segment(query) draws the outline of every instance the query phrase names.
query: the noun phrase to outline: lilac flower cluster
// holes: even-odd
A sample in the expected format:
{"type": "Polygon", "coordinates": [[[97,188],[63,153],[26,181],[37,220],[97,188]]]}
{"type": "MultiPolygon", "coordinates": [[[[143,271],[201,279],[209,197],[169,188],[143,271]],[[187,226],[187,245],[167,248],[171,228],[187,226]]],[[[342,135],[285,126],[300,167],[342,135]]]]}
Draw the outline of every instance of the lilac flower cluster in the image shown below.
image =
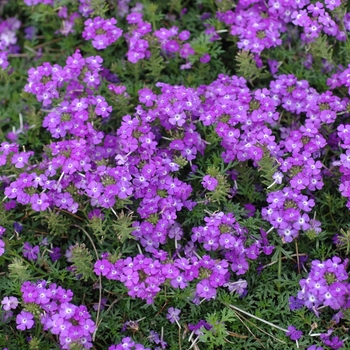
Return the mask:
{"type": "Polygon", "coordinates": [[[120,38],[122,34],[122,30],[116,26],[117,21],[115,18],[105,19],[98,17],[94,17],[93,19],[89,19],[84,22],[85,27],[82,33],[82,37],[86,40],[92,40],[92,44],[94,48],[100,50],[104,49],[112,44],[120,38]]]}
{"type": "MultiPolygon", "coordinates": [[[[5,196],[22,204],[31,204],[34,210],[44,210],[53,205],[75,213],[80,205],[68,190],[73,185],[78,193],[89,198],[92,205],[107,208],[113,207],[117,198],[122,199],[132,196],[140,201],[137,211],[143,221],[136,221],[133,234],[148,252],[152,252],[167,241],[168,230],[175,222],[177,212],[184,208],[191,209],[196,204],[189,200],[192,188],[173,175],[188,162],[192,164],[198,153],[204,152],[205,144],[195,127],[199,119],[205,127],[213,124],[224,149],[222,155],[224,162],[253,160],[256,167],[266,152],[280,164],[280,170],[271,180],[271,187],[284,180],[288,183],[284,190],[270,193],[268,198],[269,206],[263,210],[263,215],[287,242],[298,236],[299,231],[319,232],[318,221],[312,221],[308,215],[314,205],[313,200],[303,194],[303,190],[315,191],[322,188],[322,163],[316,159],[327,144],[320,130],[323,124],[334,124],[338,113],[344,112],[347,102],[335,96],[330,92],[319,94],[305,81],[299,81],[293,76],[281,75],[271,82],[270,89],[249,90],[244,79],[222,75],[210,85],[196,89],[157,83],[162,92],[158,95],[148,88],[139,90],[139,100],[142,105],[138,105],[134,116],[124,116],[116,135],[104,133],[95,129],[92,122],[96,115],[106,119],[112,110],[103,97],[94,93],[101,81],[100,74],[102,60],[99,56],[83,58],[78,51],[67,59],[65,67],[45,63],[36,69],[31,69],[26,91],[34,93],[45,106],[60,98],[64,98],[44,119],[43,124],[56,139],[70,134],[72,139],[51,143],[47,148],[46,158],[37,169],[23,173],[5,188],[5,196]],[[280,127],[282,141],[278,145],[272,133],[280,116],[277,107],[296,114],[306,113],[305,122],[293,128],[280,127]],[[115,163],[100,165],[107,159],[115,158],[115,163]],[[172,134],[171,138],[163,136],[163,129],[172,134]],[[64,93],[62,84],[68,84],[64,93]]],[[[19,152],[18,145],[3,143],[0,148],[0,164],[11,162],[16,168],[29,169],[30,152],[19,152]]],[[[216,178],[204,176],[203,185],[210,191],[216,191],[216,178]]],[[[348,196],[348,174],[342,178],[341,192],[348,196]]],[[[343,133],[345,148],[347,127],[339,125],[339,131],[343,133]]],[[[348,170],[346,156],[341,158],[345,165],[340,167],[341,171],[348,170]]]]}
{"type": "Polygon", "coordinates": [[[349,302],[350,284],[347,282],[348,276],[346,269],[348,263],[347,259],[342,262],[341,259],[335,256],[331,259],[321,262],[317,260],[312,261],[312,265],[311,270],[307,278],[300,280],[299,284],[302,289],[297,293],[297,298],[302,301],[305,306],[317,312],[317,309],[323,306],[328,306],[334,310],[346,309],[350,307],[349,302]]]}
{"type": "Polygon", "coordinates": [[[8,53],[14,53],[18,52],[18,46],[16,46],[17,41],[16,32],[21,27],[21,22],[16,18],[9,18],[4,20],[0,17],[0,69],[4,70],[9,66],[8,57],[8,53]]]}
{"type": "Polygon", "coordinates": [[[151,304],[156,296],[161,291],[161,286],[167,282],[174,288],[184,289],[188,286],[189,282],[199,279],[196,289],[193,295],[194,303],[198,298],[211,299],[216,297],[216,289],[229,281],[228,264],[227,260],[215,260],[207,255],[200,258],[194,255],[188,258],[175,258],[170,263],[167,259],[167,254],[163,251],[158,251],[159,259],[153,259],[140,254],[133,258],[120,259],[113,263],[108,259],[108,255],[95,263],[94,272],[99,275],[105,276],[107,279],[121,281],[127,289],[130,296],[140,298],[151,304]]]}
{"type": "Polygon", "coordinates": [[[61,28],[54,33],[59,34],[61,34],[67,37],[70,33],[74,33],[75,32],[74,28],[76,18],[80,18],[80,15],[76,12],[74,12],[70,14],[68,14],[68,9],[66,6],[62,6],[58,12],[57,14],[60,19],[62,19],[62,21],[61,28]]]}
{"type": "MultiPolygon", "coordinates": [[[[191,68],[192,63],[188,61],[188,57],[195,55],[195,52],[190,43],[186,42],[190,37],[190,32],[186,30],[179,32],[179,28],[175,26],[168,28],[161,28],[152,32],[152,27],[151,23],[143,21],[143,13],[136,11],[125,16],[127,21],[130,25],[128,33],[124,35],[128,43],[129,49],[126,55],[129,62],[136,63],[140,60],[150,58],[151,54],[149,49],[151,45],[155,46],[160,44],[162,54],[171,57],[178,55],[182,58],[186,59],[186,63],[180,66],[181,69],[187,69],[191,68]]],[[[207,63],[210,61],[210,55],[206,53],[200,57],[200,62],[207,63]]]]}
{"type": "Polygon", "coordinates": [[[143,14],[138,12],[133,12],[128,14],[126,18],[128,24],[131,26],[129,32],[124,35],[125,38],[128,44],[128,51],[126,54],[128,61],[135,64],[140,60],[145,58],[149,58],[151,54],[149,50],[149,42],[143,37],[148,33],[152,32],[152,27],[150,23],[142,20],[143,14]]]}
{"type": "Polygon", "coordinates": [[[270,4],[262,1],[240,1],[234,12],[230,10],[224,13],[218,13],[217,15],[218,19],[230,27],[230,34],[239,37],[237,45],[238,49],[248,50],[259,55],[265,48],[269,48],[281,45],[282,41],[280,38],[281,33],[286,32],[286,24],[270,4]]]}
{"type": "Polygon", "coordinates": [[[317,220],[311,219],[307,213],[310,212],[315,204],[313,199],[309,199],[308,196],[301,194],[299,190],[293,189],[289,187],[284,187],[284,189],[282,190],[269,193],[267,197],[268,207],[262,209],[262,217],[271,223],[273,228],[277,229],[278,234],[281,236],[284,242],[291,242],[298,237],[300,232],[308,232],[316,234],[320,233],[320,224],[317,220]]]}
{"type": "MultiPolygon", "coordinates": [[[[49,331],[53,334],[58,336],[62,349],[70,349],[74,343],[83,346],[83,348],[88,349],[92,347],[92,334],[95,329],[95,325],[85,305],[77,306],[72,303],[73,294],[71,290],[67,290],[55,284],[49,284],[45,281],[40,281],[36,283],[32,282],[24,282],[21,287],[22,297],[24,303],[32,306],[35,304],[39,311],[40,315],[38,319],[43,326],[45,331],[49,331]]],[[[22,330],[29,329],[34,325],[33,314],[23,310],[17,317],[17,328],[22,330]]],[[[3,305],[9,305],[12,309],[15,302],[10,300],[3,305]]]]}
{"type": "MultiPolygon", "coordinates": [[[[248,259],[252,260],[256,260],[261,252],[270,255],[274,247],[269,245],[266,235],[263,230],[261,240],[254,239],[249,245],[248,241],[249,233],[247,229],[240,226],[236,221],[234,217],[231,213],[225,215],[222,211],[204,219],[207,225],[193,228],[191,239],[194,242],[203,243],[203,248],[208,251],[212,251],[221,250],[226,260],[231,263],[230,267],[237,275],[241,275],[248,271],[249,267],[248,259]]],[[[225,266],[222,264],[223,271],[227,272],[228,263],[225,261],[225,266]]]]}
{"type": "Polygon", "coordinates": [[[89,17],[90,15],[93,11],[91,5],[91,0],[79,0],[79,10],[80,14],[84,17],[89,17]]]}
{"type": "MultiPolygon", "coordinates": [[[[232,214],[225,214],[221,212],[205,219],[207,226],[194,228],[190,243],[183,250],[187,258],[182,258],[179,254],[181,250],[179,242],[183,234],[179,225],[175,224],[168,229],[168,238],[175,238],[175,246],[178,252],[178,257],[169,261],[165,252],[154,248],[153,240],[149,237],[149,242],[143,243],[148,251],[153,253],[154,259],[141,254],[133,258],[119,259],[114,263],[109,260],[108,254],[102,259],[97,261],[94,268],[95,274],[104,276],[108,279],[122,282],[128,290],[128,294],[133,297],[137,297],[145,300],[149,303],[153,303],[155,297],[160,291],[163,284],[167,282],[174,288],[186,288],[191,281],[199,280],[192,298],[195,303],[199,298],[210,299],[215,298],[217,287],[228,287],[230,291],[242,294],[246,286],[230,281],[230,275],[229,268],[238,275],[244,274],[249,268],[248,259],[253,260],[257,259],[260,253],[271,254],[273,247],[269,245],[265,232],[261,230],[261,240],[254,239],[248,246],[248,231],[236,223],[232,214]],[[203,248],[209,251],[220,249],[226,259],[214,259],[207,255],[200,257],[195,251],[194,242],[204,243],[203,248]]],[[[153,226],[150,222],[144,221],[140,226],[140,238],[141,244],[153,226]]]]}
{"type": "Polygon", "coordinates": [[[305,31],[299,37],[306,43],[314,41],[322,32],[335,37],[339,40],[346,40],[346,35],[342,23],[342,18],[336,15],[331,12],[341,5],[341,0],[325,0],[325,6],[320,2],[310,4],[310,0],[300,1],[276,0],[270,0],[266,2],[258,0],[245,0],[239,1],[234,11],[230,10],[223,13],[217,13],[217,18],[229,26],[231,35],[238,36],[239,40],[237,44],[238,48],[250,51],[258,55],[265,49],[281,45],[280,33],[287,31],[287,24],[291,23],[305,31]]]}
{"type": "Polygon", "coordinates": [[[194,51],[190,44],[185,42],[190,38],[190,32],[187,30],[182,31],[179,33],[178,27],[174,26],[168,29],[161,28],[152,34],[158,39],[162,49],[168,56],[171,56],[178,52],[181,58],[187,59],[190,55],[194,55],[194,51]]]}

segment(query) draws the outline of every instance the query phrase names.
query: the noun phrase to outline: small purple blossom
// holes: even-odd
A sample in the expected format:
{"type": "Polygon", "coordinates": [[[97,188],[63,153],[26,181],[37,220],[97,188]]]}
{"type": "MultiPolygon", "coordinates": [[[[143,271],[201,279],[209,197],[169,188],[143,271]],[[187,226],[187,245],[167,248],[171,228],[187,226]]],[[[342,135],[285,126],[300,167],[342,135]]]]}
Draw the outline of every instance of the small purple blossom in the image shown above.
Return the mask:
{"type": "Polygon", "coordinates": [[[38,245],[33,247],[29,242],[25,242],[23,245],[23,256],[27,258],[28,260],[32,261],[36,261],[38,257],[39,251],[40,253],[40,248],[38,245]]]}
{"type": "Polygon", "coordinates": [[[11,296],[9,297],[4,297],[1,303],[3,306],[3,310],[8,311],[11,309],[16,309],[18,305],[18,299],[15,297],[11,296]]]}
{"type": "Polygon", "coordinates": [[[205,188],[210,191],[214,191],[218,184],[218,180],[216,178],[209,176],[211,175],[207,175],[203,177],[203,181],[201,182],[204,188],[205,188]]]}
{"type": "Polygon", "coordinates": [[[171,323],[178,322],[180,319],[179,315],[181,312],[181,310],[176,308],[170,307],[168,310],[167,316],[166,317],[171,323]]]}
{"type": "Polygon", "coordinates": [[[34,317],[32,313],[24,311],[20,311],[22,312],[18,315],[17,314],[16,321],[17,325],[16,328],[23,331],[27,329],[31,329],[32,328],[34,324],[34,320],[33,319],[34,317]]]}
{"type": "Polygon", "coordinates": [[[303,334],[302,332],[298,330],[293,326],[288,326],[288,332],[285,334],[292,340],[299,340],[303,334]]]}

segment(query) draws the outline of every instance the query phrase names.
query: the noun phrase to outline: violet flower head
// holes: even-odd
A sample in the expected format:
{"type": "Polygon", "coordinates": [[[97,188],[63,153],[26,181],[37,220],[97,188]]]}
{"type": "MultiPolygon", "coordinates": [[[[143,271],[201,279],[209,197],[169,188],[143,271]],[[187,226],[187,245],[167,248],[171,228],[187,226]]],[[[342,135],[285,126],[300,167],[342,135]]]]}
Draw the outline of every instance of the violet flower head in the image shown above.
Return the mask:
{"type": "Polygon", "coordinates": [[[275,60],[267,59],[269,60],[267,60],[270,71],[271,74],[273,75],[277,73],[278,72],[279,62],[275,60]]]}
{"type": "Polygon", "coordinates": [[[218,180],[216,178],[209,176],[211,175],[207,175],[203,177],[203,181],[200,183],[204,186],[203,187],[210,191],[214,191],[218,184],[218,180]]]}
{"type": "Polygon", "coordinates": [[[8,297],[6,295],[1,302],[4,311],[10,311],[10,309],[16,309],[18,305],[18,300],[17,298],[12,296],[8,297]]]}
{"type": "Polygon", "coordinates": [[[96,18],[86,20],[84,23],[85,27],[82,36],[86,41],[92,39],[92,43],[93,47],[99,50],[104,49],[115,42],[122,34],[122,30],[115,26],[117,22],[116,18],[104,19],[100,17],[94,17],[96,18]]]}
{"type": "Polygon", "coordinates": [[[6,230],[4,227],[0,226],[0,237],[3,235],[6,230]]]}
{"type": "Polygon", "coordinates": [[[303,334],[302,332],[298,330],[293,326],[288,326],[288,332],[285,334],[292,340],[299,340],[303,334]]]}
{"type": "Polygon", "coordinates": [[[61,253],[61,249],[58,247],[54,247],[53,246],[51,254],[50,252],[49,255],[51,259],[53,263],[54,262],[60,259],[61,255],[62,255],[61,253]]]}
{"type": "Polygon", "coordinates": [[[243,295],[248,286],[248,284],[246,280],[239,279],[238,281],[234,282],[228,282],[224,284],[224,287],[226,287],[229,289],[230,293],[234,293],[235,292],[239,295],[243,295]]]}
{"type": "Polygon", "coordinates": [[[13,227],[14,225],[15,232],[16,230],[18,234],[19,233],[22,231],[23,227],[20,223],[14,222],[13,227]]]}
{"type": "Polygon", "coordinates": [[[176,308],[171,307],[171,308],[168,309],[168,313],[166,317],[171,323],[178,322],[180,319],[179,315],[181,312],[181,310],[176,308]]]}
{"type": "Polygon", "coordinates": [[[248,203],[244,205],[245,208],[247,212],[247,214],[245,216],[246,218],[254,216],[256,209],[256,208],[253,204],[249,203],[248,203]]]}
{"type": "Polygon", "coordinates": [[[33,247],[29,242],[25,242],[23,246],[23,256],[27,258],[28,260],[32,261],[36,261],[38,257],[39,251],[40,253],[40,248],[39,246],[35,246],[33,247]]]}
{"type": "Polygon", "coordinates": [[[294,311],[300,309],[304,306],[304,302],[300,299],[296,298],[295,296],[291,296],[289,299],[289,306],[290,310],[294,311]]]}
{"type": "Polygon", "coordinates": [[[0,256],[4,254],[5,250],[5,244],[3,240],[1,238],[0,241],[0,256]]]}
{"type": "Polygon", "coordinates": [[[211,59],[211,58],[209,54],[205,54],[200,58],[200,62],[203,63],[208,63],[211,59]]]}
{"type": "Polygon", "coordinates": [[[31,329],[32,328],[34,324],[34,320],[33,319],[34,317],[32,313],[24,311],[23,311],[18,315],[17,316],[16,321],[17,325],[16,328],[23,331],[27,329],[31,329]]]}

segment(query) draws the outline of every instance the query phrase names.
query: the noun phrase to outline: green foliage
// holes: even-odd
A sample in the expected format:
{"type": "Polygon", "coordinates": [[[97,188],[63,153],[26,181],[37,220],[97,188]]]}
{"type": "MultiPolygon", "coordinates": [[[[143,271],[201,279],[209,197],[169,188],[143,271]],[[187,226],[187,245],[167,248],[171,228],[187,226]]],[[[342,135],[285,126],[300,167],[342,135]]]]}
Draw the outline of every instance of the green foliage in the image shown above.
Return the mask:
{"type": "Polygon", "coordinates": [[[251,83],[257,79],[258,78],[262,79],[268,76],[268,72],[264,72],[264,65],[262,68],[258,68],[256,62],[255,62],[253,54],[248,51],[244,50],[240,50],[242,51],[237,52],[235,59],[235,60],[237,64],[237,75],[242,76],[246,79],[251,83]]]}
{"type": "Polygon", "coordinates": [[[43,225],[47,225],[48,229],[50,233],[51,234],[55,236],[63,236],[67,234],[69,230],[70,224],[68,217],[63,214],[59,211],[54,211],[50,210],[47,212],[40,212],[38,216],[35,217],[35,220],[41,219],[42,226],[43,225]]]}
{"type": "Polygon", "coordinates": [[[210,41],[210,37],[204,33],[201,33],[200,35],[193,39],[192,39],[190,43],[196,54],[197,55],[191,56],[189,57],[189,61],[193,63],[199,60],[199,58],[203,56],[205,54],[209,53],[212,59],[214,60],[218,58],[218,56],[224,52],[222,49],[220,44],[216,42],[212,42],[210,41]]]}
{"type": "Polygon", "coordinates": [[[9,278],[14,280],[15,281],[23,282],[30,279],[31,278],[31,274],[28,266],[23,259],[15,257],[12,261],[12,263],[8,265],[9,271],[9,278]]]}
{"type": "Polygon", "coordinates": [[[153,29],[153,30],[157,30],[158,29],[156,23],[163,19],[164,15],[159,11],[159,5],[153,2],[151,2],[147,0],[143,0],[142,2],[144,7],[145,19],[151,23],[152,23],[153,29]]]}
{"type": "Polygon", "coordinates": [[[122,243],[124,243],[127,239],[131,239],[135,238],[131,235],[131,232],[136,228],[132,227],[133,222],[133,218],[132,213],[126,214],[122,210],[117,216],[117,220],[113,222],[112,227],[117,240],[122,243]]]}
{"type": "Polygon", "coordinates": [[[93,16],[95,17],[99,16],[103,18],[106,17],[106,13],[109,9],[109,7],[105,0],[91,0],[90,3],[90,5],[93,11],[93,16]]]}
{"type": "Polygon", "coordinates": [[[322,34],[317,37],[315,41],[310,44],[310,52],[313,56],[314,59],[321,59],[321,58],[325,59],[330,62],[333,62],[333,50],[332,45],[329,44],[328,41],[327,35],[322,34]]]}
{"type": "Polygon", "coordinates": [[[160,78],[162,70],[166,67],[164,63],[164,58],[161,56],[160,51],[160,47],[156,40],[155,39],[151,39],[150,45],[150,49],[151,55],[150,59],[145,62],[145,69],[149,72],[145,75],[156,81],[160,78]]]}
{"type": "Polygon", "coordinates": [[[231,323],[237,320],[234,313],[230,308],[225,308],[220,312],[206,315],[206,320],[212,327],[209,331],[202,326],[201,330],[204,334],[200,336],[200,340],[206,343],[208,349],[213,349],[217,346],[222,346],[228,343],[227,337],[229,334],[227,328],[226,322],[231,323]]]}
{"type": "Polygon", "coordinates": [[[340,230],[340,234],[338,237],[339,245],[341,249],[345,249],[346,251],[346,256],[349,256],[350,252],[350,229],[349,229],[345,231],[342,227],[340,230]]]}
{"type": "Polygon", "coordinates": [[[71,255],[70,260],[73,264],[73,271],[76,276],[82,276],[80,277],[83,281],[92,280],[96,280],[96,276],[93,271],[93,265],[92,263],[93,259],[89,250],[84,243],[76,243],[71,249],[71,255]]]}
{"type": "Polygon", "coordinates": [[[271,156],[269,151],[266,147],[262,146],[263,154],[263,156],[259,162],[258,161],[259,167],[259,171],[261,179],[261,181],[266,187],[266,189],[265,189],[267,193],[280,190],[283,188],[283,184],[277,185],[279,184],[276,184],[272,185],[274,181],[275,180],[271,177],[278,171],[280,165],[276,159],[271,156]]]}

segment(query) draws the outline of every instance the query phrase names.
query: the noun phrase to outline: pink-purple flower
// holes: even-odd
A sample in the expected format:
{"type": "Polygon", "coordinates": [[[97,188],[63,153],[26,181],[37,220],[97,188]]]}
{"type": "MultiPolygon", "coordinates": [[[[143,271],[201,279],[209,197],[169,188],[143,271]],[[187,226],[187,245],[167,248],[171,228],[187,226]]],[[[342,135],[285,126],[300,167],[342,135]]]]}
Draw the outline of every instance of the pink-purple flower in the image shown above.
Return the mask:
{"type": "Polygon", "coordinates": [[[21,313],[17,315],[16,320],[17,325],[16,328],[23,331],[27,329],[31,329],[32,328],[34,324],[34,320],[33,319],[34,317],[32,313],[25,311],[21,311],[21,313]]]}
{"type": "Polygon", "coordinates": [[[205,188],[210,191],[214,191],[218,184],[218,180],[215,178],[209,175],[205,175],[203,178],[203,181],[201,182],[204,188],[205,188]]]}

